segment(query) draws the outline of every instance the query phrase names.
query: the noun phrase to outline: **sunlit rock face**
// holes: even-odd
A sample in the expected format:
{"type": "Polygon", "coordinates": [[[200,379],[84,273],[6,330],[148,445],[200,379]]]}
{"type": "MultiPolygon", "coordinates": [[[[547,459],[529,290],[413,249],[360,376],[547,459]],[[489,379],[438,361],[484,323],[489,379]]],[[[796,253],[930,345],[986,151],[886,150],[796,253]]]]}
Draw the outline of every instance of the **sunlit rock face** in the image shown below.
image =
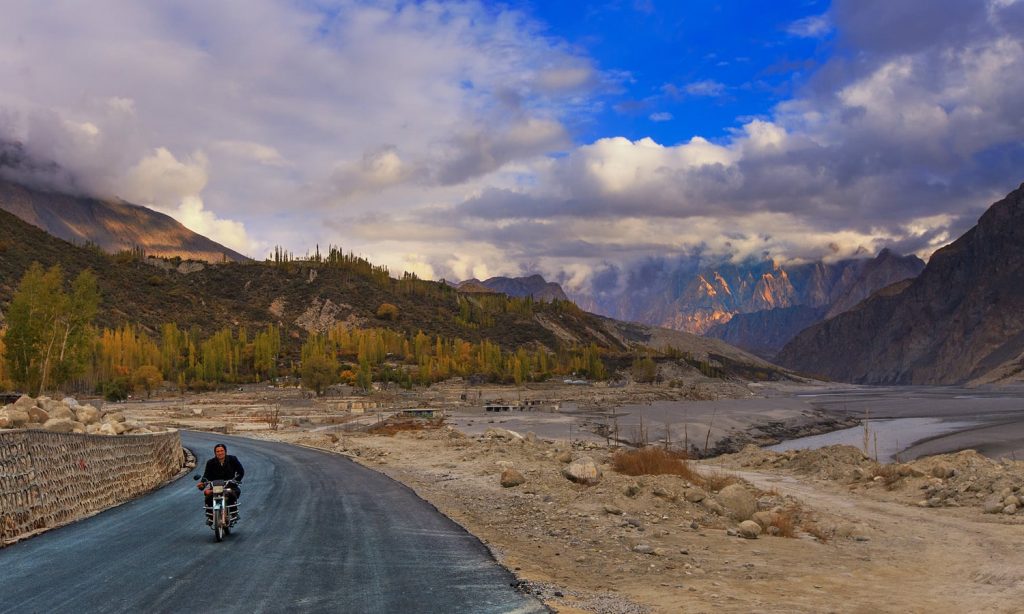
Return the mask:
{"type": "Polygon", "coordinates": [[[976,383],[1019,381],[1024,370],[1024,246],[1024,185],[988,209],[976,226],[955,241],[934,253],[925,269],[915,279],[885,288],[859,304],[803,331],[785,346],[776,359],[781,365],[841,381],[880,384],[948,384],[972,381],[976,383]]]}

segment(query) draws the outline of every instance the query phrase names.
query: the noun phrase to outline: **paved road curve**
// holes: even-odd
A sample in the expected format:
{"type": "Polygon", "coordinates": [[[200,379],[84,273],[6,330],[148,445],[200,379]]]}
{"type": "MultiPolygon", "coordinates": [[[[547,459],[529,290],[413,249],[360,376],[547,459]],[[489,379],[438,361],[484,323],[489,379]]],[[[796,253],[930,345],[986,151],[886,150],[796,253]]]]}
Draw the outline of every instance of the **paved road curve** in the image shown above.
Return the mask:
{"type": "Polygon", "coordinates": [[[168,612],[201,611],[245,612],[316,611],[364,613],[438,612],[521,613],[547,612],[541,604],[509,587],[514,578],[491,558],[484,545],[398,483],[338,456],[283,444],[184,432],[181,439],[204,462],[212,456],[213,443],[222,439],[247,468],[241,500],[241,523],[221,544],[202,521],[202,498],[190,476],[175,482],[157,492],[94,517],[0,550],[0,612],[168,612]]]}

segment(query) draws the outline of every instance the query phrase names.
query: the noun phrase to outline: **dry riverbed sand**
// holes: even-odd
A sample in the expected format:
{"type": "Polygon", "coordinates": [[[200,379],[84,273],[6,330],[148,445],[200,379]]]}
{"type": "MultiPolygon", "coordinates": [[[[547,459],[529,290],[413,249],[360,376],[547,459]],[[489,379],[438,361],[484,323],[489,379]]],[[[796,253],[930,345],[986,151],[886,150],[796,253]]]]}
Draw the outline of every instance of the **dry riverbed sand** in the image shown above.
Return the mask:
{"type": "Polygon", "coordinates": [[[498,559],[521,579],[521,589],[533,591],[557,612],[1020,612],[1024,607],[1024,521],[1006,508],[1024,485],[1024,463],[996,463],[969,453],[925,460],[899,467],[877,465],[852,448],[776,454],[753,448],[699,465],[712,482],[699,484],[671,475],[629,477],[615,472],[610,464],[614,451],[597,443],[522,439],[499,430],[474,437],[445,427],[385,435],[288,431],[251,433],[340,453],[405,484],[487,544],[498,559]],[[794,526],[794,538],[761,534],[755,539],[743,539],[734,511],[745,505],[730,498],[738,487],[716,493],[729,479],[738,479],[766,525],[782,516],[794,526]],[[592,458],[602,474],[595,485],[576,484],[563,476],[569,459],[592,458]],[[524,482],[508,487],[501,485],[514,469],[524,482]],[[991,510],[999,497],[999,513],[991,510]]]}

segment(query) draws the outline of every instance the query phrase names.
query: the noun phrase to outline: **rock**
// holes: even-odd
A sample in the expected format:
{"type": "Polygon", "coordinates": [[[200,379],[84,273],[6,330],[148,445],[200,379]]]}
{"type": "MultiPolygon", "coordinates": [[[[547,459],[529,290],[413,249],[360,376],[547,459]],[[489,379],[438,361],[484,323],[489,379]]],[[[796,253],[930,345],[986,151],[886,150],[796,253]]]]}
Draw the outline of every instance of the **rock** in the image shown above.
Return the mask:
{"type": "Polygon", "coordinates": [[[722,489],[715,498],[719,504],[723,506],[731,517],[738,521],[742,521],[749,520],[757,511],[757,505],[754,496],[745,488],[738,484],[731,484],[722,489]]]}
{"type": "Polygon", "coordinates": [[[85,430],[86,434],[99,434],[101,425],[95,423],[91,424],[87,424],[85,430]]]}
{"type": "Polygon", "coordinates": [[[624,522],[623,526],[631,526],[639,530],[643,531],[644,529],[643,525],[639,519],[630,517],[624,519],[624,522]]]}
{"type": "Polygon", "coordinates": [[[109,425],[114,432],[115,435],[120,435],[124,433],[128,430],[124,423],[114,421],[116,422],[112,422],[102,423],[109,425]]]}
{"type": "Polygon", "coordinates": [[[941,479],[947,479],[953,477],[955,474],[955,469],[947,464],[942,463],[934,466],[931,471],[931,476],[941,479]]]}
{"type": "Polygon", "coordinates": [[[1020,499],[1016,495],[1007,496],[1003,501],[1004,506],[1014,505],[1015,506],[1020,507],[1021,503],[1020,499]]]}
{"type": "Polygon", "coordinates": [[[27,410],[29,421],[33,423],[42,424],[51,418],[50,414],[41,408],[34,405],[27,410]]]}
{"type": "Polygon", "coordinates": [[[537,434],[532,431],[527,431],[526,434],[526,443],[537,443],[537,434]]]}
{"type": "Polygon", "coordinates": [[[555,456],[556,460],[564,464],[570,463],[572,460],[572,453],[569,451],[562,451],[555,456]]]}
{"type": "Polygon", "coordinates": [[[1002,512],[1004,506],[1001,499],[996,495],[985,500],[982,505],[984,513],[995,514],[1002,512]]]}
{"type": "Polygon", "coordinates": [[[17,409],[16,406],[11,406],[4,410],[0,411],[0,416],[4,416],[6,419],[7,426],[3,428],[23,428],[30,422],[29,415],[27,412],[17,409]]]}
{"type": "Polygon", "coordinates": [[[657,497],[672,501],[676,501],[678,496],[674,493],[663,488],[657,486],[652,489],[652,494],[657,497]]]}
{"type": "Polygon", "coordinates": [[[655,549],[648,544],[641,543],[633,547],[633,551],[638,553],[645,554],[655,554],[655,549]]]}
{"type": "Polygon", "coordinates": [[[85,405],[83,406],[79,406],[75,413],[77,420],[87,425],[98,423],[100,418],[100,411],[91,405],[85,405]]]}
{"type": "Polygon", "coordinates": [[[116,422],[123,423],[126,419],[122,413],[118,412],[109,412],[102,415],[102,422],[116,422]]]}
{"type": "Polygon", "coordinates": [[[98,425],[98,434],[113,436],[115,436],[119,434],[114,425],[120,423],[105,423],[98,425]]]}
{"type": "Polygon", "coordinates": [[[624,490],[624,494],[628,497],[635,497],[641,492],[642,488],[639,483],[634,482],[627,485],[624,490]]]}
{"type": "Polygon", "coordinates": [[[707,510],[717,515],[722,516],[728,515],[726,509],[714,499],[710,498],[707,498],[701,502],[707,510]]]}
{"type": "Polygon", "coordinates": [[[766,532],[775,520],[777,514],[767,511],[761,511],[754,513],[751,519],[759,525],[766,532]]]}
{"type": "Polygon", "coordinates": [[[758,523],[751,520],[746,520],[741,522],[738,528],[738,533],[740,537],[751,539],[755,539],[762,533],[762,528],[758,523]]]}
{"type": "Polygon", "coordinates": [[[932,497],[927,500],[927,507],[942,507],[943,500],[939,497],[932,497]]]}
{"type": "Polygon", "coordinates": [[[42,425],[42,428],[50,432],[65,433],[69,433],[75,431],[76,425],[81,428],[81,423],[76,422],[67,418],[52,418],[42,425]]]}
{"type": "Polygon", "coordinates": [[[523,440],[523,436],[516,432],[505,429],[491,427],[493,428],[488,428],[484,435],[485,438],[501,439],[508,441],[519,441],[523,440]]]}
{"type": "Polygon", "coordinates": [[[526,478],[518,470],[511,468],[506,468],[501,472],[500,482],[503,487],[508,488],[514,487],[522,484],[526,482],[526,478]]]}
{"type": "Polygon", "coordinates": [[[601,477],[601,469],[593,459],[585,456],[581,456],[567,465],[562,471],[563,476],[576,483],[592,485],[600,481],[601,477]]]}
{"type": "Polygon", "coordinates": [[[614,506],[609,505],[605,505],[603,509],[607,514],[612,515],[623,515],[623,510],[614,506]]]}
{"type": "Polygon", "coordinates": [[[76,411],[80,405],[76,399],[72,397],[66,397],[60,402],[74,411],[76,411]]]}
{"type": "Polygon", "coordinates": [[[13,405],[18,410],[27,412],[28,408],[32,407],[36,405],[36,401],[31,397],[27,395],[23,395],[17,399],[13,405]]]}
{"type": "Polygon", "coordinates": [[[702,489],[696,488],[692,488],[686,491],[685,496],[686,500],[692,503],[698,503],[702,501],[707,497],[706,493],[702,489]]]}
{"type": "Polygon", "coordinates": [[[1017,505],[1006,505],[1002,510],[1003,514],[1011,515],[1015,514],[1017,510],[1017,505]]]}

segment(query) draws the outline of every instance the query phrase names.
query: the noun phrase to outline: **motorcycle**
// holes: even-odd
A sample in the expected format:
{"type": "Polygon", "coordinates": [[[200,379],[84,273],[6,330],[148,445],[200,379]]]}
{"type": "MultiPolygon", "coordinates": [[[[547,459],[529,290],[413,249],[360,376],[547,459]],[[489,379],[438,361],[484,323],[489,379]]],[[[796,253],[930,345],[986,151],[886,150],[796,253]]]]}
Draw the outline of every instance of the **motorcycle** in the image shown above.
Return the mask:
{"type": "MultiPolygon", "coordinates": [[[[238,521],[238,507],[237,498],[233,504],[227,504],[227,489],[232,488],[238,493],[238,482],[234,479],[231,480],[211,480],[206,482],[203,493],[211,498],[211,505],[207,506],[204,504],[207,525],[214,531],[215,541],[220,542],[225,536],[230,534],[231,529],[238,521]]],[[[201,479],[197,474],[193,479],[197,481],[201,479]]]]}

